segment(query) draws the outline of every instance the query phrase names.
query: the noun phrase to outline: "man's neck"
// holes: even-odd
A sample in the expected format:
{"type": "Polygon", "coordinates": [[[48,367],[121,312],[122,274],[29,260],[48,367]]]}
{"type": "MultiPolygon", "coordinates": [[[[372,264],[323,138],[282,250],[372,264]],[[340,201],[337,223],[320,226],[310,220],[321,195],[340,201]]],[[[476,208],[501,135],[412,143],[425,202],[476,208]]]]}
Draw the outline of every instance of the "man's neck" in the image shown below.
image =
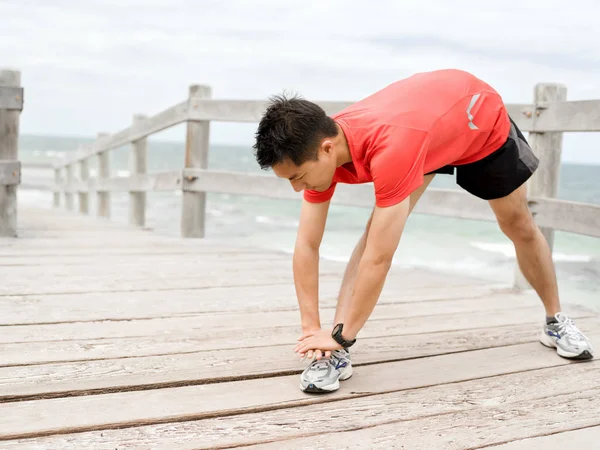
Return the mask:
{"type": "Polygon", "coordinates": [[[337,124],[336,125],[338,131],[338,135],[336,136],[334,141],[336,152],[337,168],[345,164],[352,162],[352,155],[349,149],[348,143],[342,128],[337,124]]]}

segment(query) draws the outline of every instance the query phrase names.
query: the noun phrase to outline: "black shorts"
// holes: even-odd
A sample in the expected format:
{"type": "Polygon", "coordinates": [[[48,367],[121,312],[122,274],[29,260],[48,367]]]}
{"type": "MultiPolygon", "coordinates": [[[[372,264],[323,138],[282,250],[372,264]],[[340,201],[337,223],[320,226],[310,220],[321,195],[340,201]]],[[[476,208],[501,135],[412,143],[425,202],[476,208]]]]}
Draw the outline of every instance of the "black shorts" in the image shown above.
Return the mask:
{"type": "Polygon", "coordinates": [[[453,174],[456,167],[456,178],[457,184],[470,193],[485,200],[497,199],[506,196],[515,190],[528,180],[538,167],[539,162],[523,135],[514,122],[509,117],[511,124],[509,135],[505,143],[496,151],[482,159],[469,164],[445,166],[429,173],[453,174]]]}

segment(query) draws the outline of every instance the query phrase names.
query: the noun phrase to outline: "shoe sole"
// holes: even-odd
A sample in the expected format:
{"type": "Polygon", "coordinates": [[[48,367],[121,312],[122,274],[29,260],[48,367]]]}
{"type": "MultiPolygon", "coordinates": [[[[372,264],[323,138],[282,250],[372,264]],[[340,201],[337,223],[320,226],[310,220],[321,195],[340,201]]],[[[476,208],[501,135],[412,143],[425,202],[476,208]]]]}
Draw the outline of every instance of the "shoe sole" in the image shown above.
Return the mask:
{"type": "Polygon", "coordinates": [[[300,383],[300,388],[303,392],[312,393],[329,393],[338,390],[340,386],[339,381],[344,381],[352,377],[353,373],[352,366],[347,366],[345,372],[343,369],[339,378],[333,383],[329,385],[318,387],[313,384],[309,384],[309,385],[305,387],[300,383]]]}
{"type": "Polygon", "coordinates": [[[540,342],[545,346],[551,348],[555,348],[559,356],[569,359],[580,360],[588,360],[593,358],[593,354],[586,350],[581,353],[568,352],[557,346],[553,339],[547,335],[542,331],[540,338],[540,342]]]}

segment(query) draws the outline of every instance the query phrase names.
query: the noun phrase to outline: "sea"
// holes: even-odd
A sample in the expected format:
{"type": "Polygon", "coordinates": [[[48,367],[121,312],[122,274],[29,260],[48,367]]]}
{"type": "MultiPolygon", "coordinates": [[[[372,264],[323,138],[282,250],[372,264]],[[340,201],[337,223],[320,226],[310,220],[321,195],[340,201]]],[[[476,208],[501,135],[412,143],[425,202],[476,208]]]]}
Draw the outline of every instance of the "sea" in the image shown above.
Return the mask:
{"type": "MultiPolygon", "coordinates": [[[[484,278],[496,283],[511,283],[514,277],[515,253],[512,244],[501,232],[495,223],[416,214],[412,214],[408,221],[393,263],[400,267],[420,268],[484,278]]],[[[249,196],[208,193],[207,198],[206,239],[292,252],[297,231],[300,201],[269,199],[249,196]]],[[[600,239],[558,231],[555,235],[554,258],[562,303],[566,305],[579,303],[600,311],[600,239]]],[[[354,247],[363,232],[371,211],[367,208],[335,205],[331,206],[321,250],[321,257],[337,261],[348,261],[354,247]]],[[[600,204],[600,165],[564,164],[561,169],[558,199],[600,204]]],[[[46,163],[62,159],[93,140],[88,138],[31,135],[20,136],[19,157],[25,163],[46,163]]],[[[181,210],[181,191],[147,193],[147,226],[161,234],[178,235],[181,210]]],[[[250,142],[247,146],[210,144],[209,168],[265,174],[255,163],[250,142]]],[[[184,165],[184,143],[148,139],[148,168],[150,172],[177,170],[184,165]]],[[[19,192],[19,204],[51,208],[53,194],[43,190],[22,188],[19,192]]],[[[111,176],[128,176],[129,149],[125,147],[111,151],[111,176]]],[[[112,193],[112,217],[116,222],[128,223],[128,193],[112,193]]],[[[23,169],[23,185],[51,181],[53,173],[42,169],[23,169]]],[[[453,175],[437,175],[430,186],[457,189],[453,175]]],[[[95,211],[95,199],[90,197],[90,211],[95,211]]],[[[95,160],[90,166],[91,176],[96,173],[95,160]]]]}

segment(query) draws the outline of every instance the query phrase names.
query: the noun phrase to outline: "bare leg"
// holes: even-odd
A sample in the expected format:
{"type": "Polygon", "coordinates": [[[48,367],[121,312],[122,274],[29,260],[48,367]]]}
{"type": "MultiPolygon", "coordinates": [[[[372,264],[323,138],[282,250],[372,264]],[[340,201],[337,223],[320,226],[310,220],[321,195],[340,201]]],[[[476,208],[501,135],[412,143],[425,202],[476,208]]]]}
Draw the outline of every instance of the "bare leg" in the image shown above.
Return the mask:
{"type": "Polygon", "coordinates": [[[560,309],[557,281],[551,253],[549,246],[541,231],[535,222],[527,205],[527,192],[526,183],[506,197],[489,201],[502,231],[514,244],[519,266],[524,276],[540,297],[544,305],[547,317],[554,316],[560,309]]]}
{"type": "MultiPolygon", "coordinates": [[[[365,249],[367,237],[372,218],[372,214],[366,226],[365,231],[356,246],[352,254],[349,262],[346,268],[338,298],[338,302],[335,316],[333,326],[341,321],[344,316],[345,309],[350,301],[354,287],[355,275],[363,253],[365,249]]],[[[423,185],[411,194],[410,198],[409,215],[412,210],[423,193],[432,180],[435,174],[425,176],[423,185]]]]}

